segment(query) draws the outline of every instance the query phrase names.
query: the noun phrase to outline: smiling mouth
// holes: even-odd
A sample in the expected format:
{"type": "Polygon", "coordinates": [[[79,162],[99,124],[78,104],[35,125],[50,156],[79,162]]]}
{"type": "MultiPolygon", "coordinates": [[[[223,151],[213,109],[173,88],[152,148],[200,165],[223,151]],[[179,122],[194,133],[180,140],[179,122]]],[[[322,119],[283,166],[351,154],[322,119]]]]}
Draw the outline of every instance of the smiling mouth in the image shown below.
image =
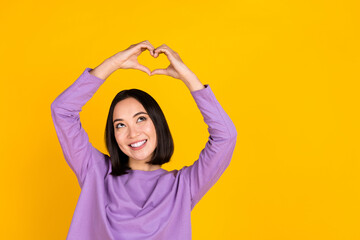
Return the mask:
{"type": "Polygon", "coordinates": [[[142,147],[147,141],[147,139],[131,144],[129,144],[130,147],[135,149],[138,148],[142,147]]]}

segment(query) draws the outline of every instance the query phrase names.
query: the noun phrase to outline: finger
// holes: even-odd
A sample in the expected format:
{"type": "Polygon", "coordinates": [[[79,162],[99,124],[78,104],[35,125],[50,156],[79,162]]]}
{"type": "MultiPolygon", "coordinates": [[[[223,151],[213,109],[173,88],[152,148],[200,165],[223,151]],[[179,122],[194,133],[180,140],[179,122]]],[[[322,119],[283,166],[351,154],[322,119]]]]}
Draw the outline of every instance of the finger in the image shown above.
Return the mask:
{"type": "Polygon", "coordinates": [[[171,55],[170,54],[170,52],[166,45],[162,44],[164,45],[162,45],[154,50],[154,57],[158,57],[160,53],[164,53],[167,56],[171,55]]]}
{"type": "Polygon", "coordinates": [[[167,45],[166,44],[162,44],[162,45],[156,48],[156,50],[163,49],[165,49],[172,53],[177,53],[167,45]]]}
{"type": "Polygon", "coordinates": [[[153,75],[157,75],[155,74],[160,75],[168,75],[168,73],[166,69],[156,69],[152,71],[150,75],[152,76],[153,75]]]}
{"type": "Polygon", "coordinates": [[[151,48],[148,48],[151,55],[154,56],[154,52],[155,48],[147,39],[146,42],[149,46],[151,48]]]}
{"type": "Polygon", "coordinates": [[[143,40],[145,41],[142,41],[138,43],[132,45],[132,46],[136,46],[144,43],[151,43],[147,40],[143,40]]]}
{"type": "Polygon", "coordinates": [[[149,51],[152,56],[154,56],[154,51],[155,49],[151,43],[147,40],[145,41],[144,41],[138,44],[135,48],[135,49],[139,50],[140,48],[141,52],[142,52],[146,50],[150,50],[149,51]]]}
{"type": "Polygon", "coordinates": [[[145,66],[144,66],[140,64],[139,64],[134,67],[134,68],[142,71],[148,74],[149,76],[151,73],[150,69],[145,66]]]}
{"type": "Polygon", "coordinates": [[[154,56],[155,58],[159,56],[159,54],[163,53],[167,56],[170,61],[171,62],[175,60],[175,54],[178,54],[172,50],[167,46],[165,45],[163,45],[154,50],[154,56]]]}

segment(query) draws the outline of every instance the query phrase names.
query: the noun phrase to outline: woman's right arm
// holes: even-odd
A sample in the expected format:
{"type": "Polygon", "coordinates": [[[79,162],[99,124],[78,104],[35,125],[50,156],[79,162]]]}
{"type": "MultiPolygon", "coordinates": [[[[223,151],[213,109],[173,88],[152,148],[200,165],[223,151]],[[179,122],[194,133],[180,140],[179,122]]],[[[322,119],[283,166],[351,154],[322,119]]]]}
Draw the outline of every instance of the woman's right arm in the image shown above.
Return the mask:
{"type": "Polygon", "coordinates": [[[108,74],[110,75],[111,64],[107,61],[106,61],[97,67],[98,70],[96,74],[89,74],[96,69],[86,68],[84,71],[75,82],[59,95],[51,104],[51,112],[53,121],[58,138],[66,161],[75,174],[81,188],[85,179],[86,174],[90,168],[97,159],[104,159],[104,155],[92,146],[92,145],[89,141],[88,135],[82,127],[80,120],[80,113],[82,108],[85,104],[93,95],[104,82],[106,78],[100,78],[108,74]],[[110,69],[106,71],[105,69],[110,69]]]}
{"type": "Polygon", "coordinates": [[[132,45],[127,49],[107,59],[101,64],[93,69],[87,67],[77,80],[57,97],[51,104],[51,113],[57,135],[66,161],[77,177],[80,187],[82,188],[87,172],[93,165],[95,161],[104,160],[104,154],[94,148],[90,142],[87,134],[83,128],[80,119],[80,113],[82,108],[90,99],[101,85],[105,82],[106,78],[118,69],[136,69],[144,71],[150,75],[150,70],[144,66],[140,65],[137,61],[137,57],[143,51],[147,49],[152,53],[153,49],[152,45],[146,41],[132,45]]]}

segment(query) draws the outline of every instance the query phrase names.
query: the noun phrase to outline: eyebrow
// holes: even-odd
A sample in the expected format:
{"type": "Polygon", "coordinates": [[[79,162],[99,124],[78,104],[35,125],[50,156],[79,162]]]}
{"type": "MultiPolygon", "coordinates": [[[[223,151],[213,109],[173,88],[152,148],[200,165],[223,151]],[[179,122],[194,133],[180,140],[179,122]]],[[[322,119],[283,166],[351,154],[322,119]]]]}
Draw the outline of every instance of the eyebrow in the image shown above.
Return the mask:
{"type": "MultiPolygon", "coordinates": [[[[145,112],[140,112],[136,113],[133,117],[134,118],[139,115],[142,114],[148,114],[145,112]]],[[[112,122],[115,123],[117,121],[125,121],[123,119],[119,118],[120,119],[116,119],[112,122]]]]}

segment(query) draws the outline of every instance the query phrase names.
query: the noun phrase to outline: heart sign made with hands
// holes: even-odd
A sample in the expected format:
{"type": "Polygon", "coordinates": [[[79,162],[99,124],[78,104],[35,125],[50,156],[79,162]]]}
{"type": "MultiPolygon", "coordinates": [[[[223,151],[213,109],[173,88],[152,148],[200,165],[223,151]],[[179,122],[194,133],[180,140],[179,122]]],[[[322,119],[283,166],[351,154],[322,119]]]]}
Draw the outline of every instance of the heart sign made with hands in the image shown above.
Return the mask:
{"type": "Polygon", "coordinates": [[[110,58],[116,65],[120,69],[137,69],[142,71],[146,73],[150,76],[157,75],[166,75],[184,81],[191,77],[195,77],[195,74],[184,64],[179,55],[179,54],[166,45],[164,44],[156,48],[147,40],[145,41],[131,45],[130,47],[114,55],[110,58]],[[157,69],[152,71],[147,67],[143,65],[138,62],[138,58],[145,50],[149,50],[151,56],[155,58],[159,57],[160,54],[165,54],[167,58],[170,63],[167,68],[157,69]]]}
{"type": "Polygon", "coordinates": [[[150,51],[145,50],[139,55],[137,59],[139,63],[140,64],[147,67],[149,69],[152,74],[154,70],[159,69],[166,69],[170,64],[169,60],[168,59],[165,54],[159,54],[158,57],[154,57],[151,53],[150,51]]]}

